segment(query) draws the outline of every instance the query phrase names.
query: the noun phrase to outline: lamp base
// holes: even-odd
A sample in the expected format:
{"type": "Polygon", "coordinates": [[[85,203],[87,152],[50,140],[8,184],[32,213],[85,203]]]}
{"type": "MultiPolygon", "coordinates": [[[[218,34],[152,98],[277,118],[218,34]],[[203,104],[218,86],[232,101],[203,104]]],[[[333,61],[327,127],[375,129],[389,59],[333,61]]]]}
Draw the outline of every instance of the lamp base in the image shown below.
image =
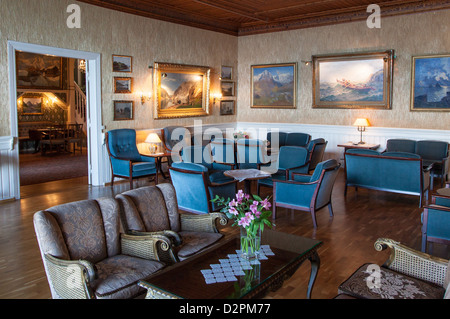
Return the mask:
{"type": "Polygon", "coordinates": [[[359,142],[357,143],[359,144],[365,144],[365,142],[361,141],[359,142]]]}

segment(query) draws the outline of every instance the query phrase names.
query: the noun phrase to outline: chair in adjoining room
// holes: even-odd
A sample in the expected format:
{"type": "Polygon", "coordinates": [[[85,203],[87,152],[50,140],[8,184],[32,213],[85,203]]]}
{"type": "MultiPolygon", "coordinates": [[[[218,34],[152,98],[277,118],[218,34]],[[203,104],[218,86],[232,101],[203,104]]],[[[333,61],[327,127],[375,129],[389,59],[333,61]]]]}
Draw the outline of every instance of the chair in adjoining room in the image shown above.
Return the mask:
{"type": "Polygon", "coordinates": [[[421,250],[424,252],[428,252],[428,243],[434,243],[450,245],[450,196],[433,195],[432,198],[431,204],[424,206],[424,210],[421,216],[422,224],[422,246],[421,250]]]}
{"type": "Polygon", "coordinates": [[[57,299],[126,299],[138,297],[146,292],[136,284],[166,266],[158,260],[158,254],[156,248],[161,245],[171,245],[168,241],[155,237],[142,238],[121,233],[120,208],[118,203],[114,198],[105,198],[85,200],[60,205],[35,213],[33,220],[38,243],[51,292],[52,298],[57,299]]]}
{"type": "Polygon", "coordinates": [[[270,161],[270,157],[267,153],[266,149],[266,145],[264,141],[256,139],[239,139],[236,143],[236,155],[238,167],[240,169],[257,169],[260,164],[266,164],[270,161]]]}
{"type": "MultiPolygon", "coordinates": [[[[257,193],[259,196],[260,192],[261,186],[268,187],[273,187],[273,180],[287,180],[291,179],[291,173],[293,172],[305,174],[308,174],[309,170],[309,154],[308,150],[304,147],[292,146],[282,146],[279,151],[278,156],[277,163],[277,172],[273,173],[270,178],[259,179],[257,185],[257,193]]],[[[264,164],[259,167],[264,171],[264,164]]]]}
{"type": "Polygon", "coordinates": [[[169,169],[172,182],[175,189],[178,204],[179,208],[185,211],[200,214],[207,214],[219,210],[221,207],[210,201],[218,195],[225,198],[233,198],[237,191],[237,181],[231,178],[217,181],[209,176],[208,170],[204,165],[194,163],[176,162],[169,169]]]}
{"type": "Polygon", "coordinates": [[[115,177],[125,178],[129,179],[130,189],[133,189],[133,180],[139,178],[155,176],[155,183],[158,184],[157,170],[157,166],[154,158],[140,154],[137,148],[136,141],[136,131],[133,129],[119,129],[115,130],[112,130],[106,133],[106,143],[111,165],[112,173],[111,186],[113,186],[115,177]]]}
{"type": "Polygon", "coordinates": [[[375,242],[374,246],[377,251],[382,251],[388,248],[390,249],[390,255],[385,263],[380,266],[369,261],[362,265],[338,287],[338,295],[336,299],[450,299],[450,265],[448,260],[420,252],[387,238],[380,238],[375,242]]]}
{"type": "Polygon", "coordinates": [[[55,128],[51,128],[42,133],[42,137],[40,142],[41,154],[44,155],[49,151],[54,151],[61,152],[65,150],[66,142],[66,130],[55,128]]]}
{"type": "Polygon", "coordinates": [[[313,175],[308,175],[292,173],[292,180],[285,181],[279,180],[273,180],[273,218],[276,218],[276,207],[283,207],[296,210],[309,211],[312,217],[314,228],[317,228],[316,212],[322,208],[328,206],[330,216],[333,216],[331,197],[334,184],[339,171],[340,166],[334,158],[326,161],[319,163],[315,169],[313,175]]]}
{"type": "Polygon", "coordinates": [[[73,146],[73,153],[75,154],[78,149],[82,155],[83,151],[83,146],[84,138],[83,136],[84,134],[82,129],[83,125],[81,124],[68,124],[67,127],[67,144],[72,144],[73,146]]]}
{"type": "Polygon", "coordinates": [[[185,127],[181,126],[168,126],[163,128],[161,136],[163,144],[167,152],[172,153],[172,159],[169,159],[169,165],[171,165],[173,158],[175,161],[179,159],[182,146],[187,146],[193,144],[193,137],[189,129],[185,127]]]}
{"type": "Polygon", "coordinates": [[[170,238],[171,243],[169,249],[162,251],[158,251],[158,256],[167,264],[172,264],[195,255],[219,241],[224,236],[218,231],[217,224],[226,225],[228,220],[223,213],[214,213],[198,215],[179,213],[175,189],[170,183],[164,183],[156,186],[151,186],[143,187],[125,192],[116,196],[116,199],[121,203],[122,207],[124,226],[126,232],[132,235],[142,236],[146,237],[151,236],[162,236],[170,238]]]}

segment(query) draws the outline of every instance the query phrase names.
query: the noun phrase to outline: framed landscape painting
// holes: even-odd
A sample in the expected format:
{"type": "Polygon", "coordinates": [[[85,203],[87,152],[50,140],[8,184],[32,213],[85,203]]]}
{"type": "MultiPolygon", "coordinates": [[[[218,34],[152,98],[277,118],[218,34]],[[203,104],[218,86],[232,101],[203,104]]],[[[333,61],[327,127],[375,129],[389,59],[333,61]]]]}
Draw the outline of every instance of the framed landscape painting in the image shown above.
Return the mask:
{"type": "Polygon", "coordinates": [[[38,94],[35,96],[31,96],[25,97],[25,95],[22,99],[22,114],[25,115],[42,115],[43,113],[43,97],[38,94]]]}
{"type": "Polygon", "coordinates": [[[34,89],[62,89],[63,71],[63,59],[60,57],[50,56],[32,53],[16,51],[16,58],[17,86],[19,88],[34,89]]]}
{"type": "Polygon", "coordinates": [[[114,93],[132,93],[132,78],[128,77],[123,78],[121,77],[114,77],[114,93]]]}
{"type": "Polygon", "coordinates": [[[251,65],[251,108],[296,108],[297,90],[297,63],[285,63],[286,64],[251,65]]]}
{"type": "Polygon", "coordinates": [[[130,56],[117,55],[113,55],[112,58],[113,68],[113,72],[120,72],[131,73],[132,71],[132,57],[130,56]]]}
{"type": "Polygon", "coordinates": [[[334,55],[313,56],[313,108],[357,108],[390,109],[392,100],[393,51],[392,49],[387,51],[377,52],[334,55]]]}
{"type": "Polygon", "coordinates": [[[155,63],[154,68],[154,104],[154,118],[160,119],[165,118],[172,118],[198,116],[204,116],[209,114],[210,100],[210,67],[163,63],[155,63]]]}
{"type": "Polygon", "coordinates": [[[133,101],[114,101],[114,121],[133,120],[134,114],[134,105],[133,101]]]}
{"type": "Polygon", "coordinates": [[[220,115],[234,115],[235,113],[235,101],[233,100],[225,100],[220,102],[220,115]]]}
{"type": "Polygon", "coordinates": [[[450,111],[450,55],[435,55],[431,56],[417,56],[412,58],[411,103],[410,109],[413,111],[450,111]]]}

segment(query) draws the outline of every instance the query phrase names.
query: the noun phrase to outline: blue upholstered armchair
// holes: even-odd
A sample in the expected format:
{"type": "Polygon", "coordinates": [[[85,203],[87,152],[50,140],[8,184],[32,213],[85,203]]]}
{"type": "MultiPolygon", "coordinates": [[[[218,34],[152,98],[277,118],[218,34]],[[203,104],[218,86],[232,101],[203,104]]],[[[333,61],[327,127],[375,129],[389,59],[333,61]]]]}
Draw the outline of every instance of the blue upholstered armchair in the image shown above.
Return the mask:
{"type": "Polygon", "coordinates": [[[237,181],[231,178],[224,180],[222,179],[218,181],[214,179],[214,177],[209,175],[208,170],[204,165],[194,163],[178,162],[173,164],[169,169],[171,177],[172,183],[175,189],[179,209],[186,211],[199,214],[211,213],[222,208],[211,202],[217,195],[226,198],[233,198],[236,193],[236,187],[237,181]]]}
{"type": "MultiPolygon", "coordinates": [[[[308,150],[304,147],[294,146],[282,146],[279,151],[278,154],[277,166],[278,170],[269,178],[262,179],[258,180],[257,189],[257,194],[260,195],[260,186],[273,187],[273,180],[289,180],[291,176],[291,172],[301,173],[304,174],[308,174],[309,168],[309,154],[308,150]]],[[[259,167],[264,171],[264,164],[259,167]]]]}
{"type": "Polygon", "coordinates": [[[428,242],[431,242],[450,245],[450,196],[432,195],[432,204],[424,207],[424,211],[422,214],[422,251],[427,253],[428,242]]]}
{"type": "Polygon", "coordinates": [[[112,171],[111,187],[113,185],[115,177],[126,178],[129,180],[131,190],[133,187],[133,179],[155,175],[155,183],[158,184],[157,175],[157,170],[154,158],[142,155],[138,151],[136,143],[136,133],[134,129],[118,129],[116,130],[112,130],[106,133],[106,141],[107,149],[109,154],[112,171]]]}
{"type": "Polygon", "coordinates": [[[330,216],[333,216],[331,200],[332,191],[340,166],[335,159],[331,159],[318,164],[312,175],[297,174],[293,173],[293,180],[284,181],[278,180],[273,180],[273,217],[276,218],[276,207],[282,207],[310,212],[312,217],[314,228],[317,228],[316,211],[328,205],[330,216]]]}
{"type": "Polygon", "coordinates": [[[236,148],[237,160],[239,169],[257,169],[260,164],[265,164],[270,162],[270,158],[267,154],[266,147],[264,141],[256,139],[239,139],[236,143],[236,148]]]}

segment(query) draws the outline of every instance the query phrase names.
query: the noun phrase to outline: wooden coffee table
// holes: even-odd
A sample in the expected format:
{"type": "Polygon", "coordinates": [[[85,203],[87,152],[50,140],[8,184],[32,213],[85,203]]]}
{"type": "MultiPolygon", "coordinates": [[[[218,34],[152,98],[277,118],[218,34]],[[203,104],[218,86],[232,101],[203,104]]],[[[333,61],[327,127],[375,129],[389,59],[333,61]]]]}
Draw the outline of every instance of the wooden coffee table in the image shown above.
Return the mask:
{"type": "Polygon", "coordinates": [[[219,275],[215,274],[216,278],[211,281],[202,274],[209,270],[213,270],[218,265],[224,265],[223,270],[226,274],[230,264],[235,269],[236,252],[239,248],[239,237],[233,237],[224,239],[215,246],[200,254],[166,268],[145,280],[139,282],[140,286],[147,289],[146,299],[239,299],[262,298],[267,292],[276,290],[282,286],[284,280],[292,276],[305,260],[309,260],[311,264],[311,271],[307,293],[307,298],[311,298],[311,293],[321,261],[316,250],[322,245],[320,241],[268,229],[265,229],[262,236],[262,245],[271,251],[273,255],[268,254],[264,260],[259,260],[259,264],[243,269],[241,275],[234,275],[236,280],[224,281],[219,275]]]}

